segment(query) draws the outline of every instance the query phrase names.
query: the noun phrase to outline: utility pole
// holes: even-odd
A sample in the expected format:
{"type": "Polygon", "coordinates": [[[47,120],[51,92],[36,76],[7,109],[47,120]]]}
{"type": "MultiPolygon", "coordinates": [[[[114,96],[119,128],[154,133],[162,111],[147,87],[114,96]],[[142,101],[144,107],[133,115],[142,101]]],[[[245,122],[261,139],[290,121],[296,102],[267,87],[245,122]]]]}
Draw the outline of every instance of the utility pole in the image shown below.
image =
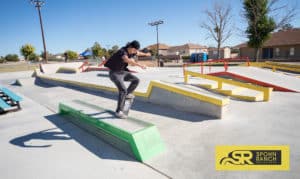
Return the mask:
{"type": "Polygon", "coordinates": [[[160,20],[156,21],[148,23],[150,26],[156,26],[157,40],[157,60],[158,68],[160,66],[159,57],[159,42],[158,27],[159,25],[164,23],[164,21],[163,20],[160,20]]]}
{"type": "Polygon", "coordinates": [[[42,19],[41,12],[41,7],[46,3],[42,0],[30,0],[30,1],[38,10],[39,17],[41,30],[43,43],[44,53],[44,58],[46,64],[47,62],[47,55],[46,46],[44,34],[42,19]]]}

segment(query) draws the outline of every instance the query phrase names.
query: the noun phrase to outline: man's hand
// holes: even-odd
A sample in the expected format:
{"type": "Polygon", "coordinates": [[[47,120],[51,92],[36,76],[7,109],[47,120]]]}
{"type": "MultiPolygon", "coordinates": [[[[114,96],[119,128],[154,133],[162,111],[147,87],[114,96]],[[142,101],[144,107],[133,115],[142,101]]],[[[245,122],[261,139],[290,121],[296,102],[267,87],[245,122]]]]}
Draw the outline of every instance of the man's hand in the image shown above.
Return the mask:
{"type": "Polygon", "coordinates": [[[147,56],[147,57],[151,56],[151,54],[147,48],[142,49],[144,50],[138,51],[137,52],[137,56],[147,56]]]}
{"type": "Polygon", "coordinates": [[[141,65],[139,66],[143,69],[146,69],[148,67],[145,65],[141,65]]]}

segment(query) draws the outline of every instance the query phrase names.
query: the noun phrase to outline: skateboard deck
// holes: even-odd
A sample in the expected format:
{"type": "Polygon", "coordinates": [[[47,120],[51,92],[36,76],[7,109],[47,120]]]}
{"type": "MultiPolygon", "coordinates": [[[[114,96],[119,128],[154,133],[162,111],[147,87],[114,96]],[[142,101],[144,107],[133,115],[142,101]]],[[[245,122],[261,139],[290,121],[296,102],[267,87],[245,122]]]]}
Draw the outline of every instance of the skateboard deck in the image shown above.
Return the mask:
{"type": "Polygon", "coordinates": [[[126,101],[125,102],[123,112],[126,116],[127,115],[129,114],[129,111],[133,103],[134,99],[135,98],[128,98],[124,100],[126,101]]]}

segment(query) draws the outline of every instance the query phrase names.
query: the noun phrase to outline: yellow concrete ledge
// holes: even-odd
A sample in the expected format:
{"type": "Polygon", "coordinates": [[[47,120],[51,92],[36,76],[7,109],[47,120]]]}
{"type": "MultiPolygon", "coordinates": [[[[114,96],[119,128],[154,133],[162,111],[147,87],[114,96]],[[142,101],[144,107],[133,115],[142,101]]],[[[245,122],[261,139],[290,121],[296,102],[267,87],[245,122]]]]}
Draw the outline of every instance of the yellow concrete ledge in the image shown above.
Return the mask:
{"type": "Polygon", "coordinates": [[[270,99],[270,95],[273,89],[273,88],[262,87],[260,86],[254,85],[247,83],[243,83],[238,81],[230,80],[214,76],[210,75],[203,74],[195,72],[189,71],[185,71],[184,82],[187,83],[188,83],[188,76],[193,76],[215,81],[218,83],[218,87],[217,89],[221,90],[224,83],[241,87],[262,92],[263,92],[263,100],[265,101],[269,101],[270,99]]]}
{"type": "Polygon", "coordinates": [[[249,101],[254,102],[255,101],[259,101],[263,99],[263,94],[261,93],[259,94],[258,94],[255,96],[251,96],[237,95],[235,94],[231,95],[232,97],[240,99],[245,101],[249,101]]]}
{"type": "MultiPolygon", "coordinates": [[[[220,99],[194,92],[193,91],[181,88],[178,86],[154,80],[152,81],[151,81],[146,92],[134,92],[135,95],[140,97],[149,98],[151,94],[154,87],[167,90],[168,91],[195,99],[209,103],[219,106],[224,106],[230,103],[228,98],[220,99]]],[[[44,75],[40,73],[36,72],[37,77],[44,79],[51,80],[68,84],[79,86],[102,90],[113,92],[117,92],[116,88],[99,85],[82,82],[78,82],[51,77],[44,75]]]]}
{"type": "Polygon", "coordinates": [[[231,90],[217,89],[217,87],[214,87],[213,89],[212,85],[208,84],[201,84],[197,86],[199,86],[206,89],[228,96],[229,96],[242,100],[246,101],[250,101],[254,102],[255,101],[259,101],[263,99],[263,94],[261,93],[258,94],[254,96],[239,95],[235,93],[237,93],[242,91],[246,89],[245,88],[239,87],[235,88],[231,90]]]}

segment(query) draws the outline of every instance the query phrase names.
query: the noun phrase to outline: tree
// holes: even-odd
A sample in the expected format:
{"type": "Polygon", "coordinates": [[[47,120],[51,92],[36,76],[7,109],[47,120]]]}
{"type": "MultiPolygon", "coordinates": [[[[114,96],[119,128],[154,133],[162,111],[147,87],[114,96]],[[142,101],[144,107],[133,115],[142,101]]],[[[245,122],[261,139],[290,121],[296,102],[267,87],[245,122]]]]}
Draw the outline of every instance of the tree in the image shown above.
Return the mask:
{"type": "Polygon", "coordinates": [[[33,61],[34,61],[38,62],[39,60],[39,56],[37,54],[33,53],[28,56],[28,60],[33,61]]]}
{"type": "Polygon", "coordinates": [[[97,43],[96,41],[92,47],[92,52],[94,57],[101,57],[105,55],[105,53],[98,42],[97,43]]]}
{"type": "Polygon", "coordinates": [[[5,56],[5,61],[10,61],[14,62],[19,61],[18,55],[16,54],[9,54],[5,56]]]}
{"type": "Polygon", "coordinates": [[[217,57],[220,58],[220,49],[222,45],[232,34],[233,27],[232,26],[231,21],[232,17],[231,13],[231,9],[230,5],[219,4],[215,3],[213,8],[211,11],[207,10],[204,13],[207,17],[205,21],[201,23],[201,28],[205,29],[208,33],[207,39],[210,38],[214,39],[217,43],[217,57]]]}
{"type": "Polygon", "coordinates": [[[259,50],[263,45],[270,37],[272,32],[277,29],[282,27],[287,24],[295,17],[295,8],[287,9],[287,5],[279,6],[278,5],[279,0],[244,0],[243,5],[243,13],[248,23],[248,26],[246,30],[246,34],[249,40],[248,42],[248,46],[255,49],[255,61],[258,61],[259,55],[259,50]],[[282,15],[278,17],[279,11],[285,9],[286,14],[282,15]]]}
{"type": "Polygon", "coordinates": [[[118,51],[119,47],[116,45],[115,45],[110,49],[108,51],[108,55],[109,57],[113,55],[114,53],[118,51]]]}
{"type": "Polygon", "coordinates": [[[20,50],[21,54],[25,57],[25,60],[28,60],[28,57],[32,54],[34,53],[35,49],[33,45],[29,44],[26,44],[22,46],[20,50]]]}
{"type": "Polygon", "coordinates": [[[0,58],[0,63],[5,63],[5,59],[2,55],[0,58]]]}
{"type": "Polygon", "coordinates": [[[118,45],[114,45],[112,48],[113,51],[116,52],[117,52],[119,48],[118,45]]]}
{"type": "MultiPolygon", "coordinates": [[[[45,55],[44,51],[41,51],[39,56],[42,58],[44,58],[44,54],[45,55]]],[[[54,55],[52,54],[47,51],[46,52],[47,56],[49,57],[50,55],[50,57],[54,55]]]]}
{"type": "Polygon", "coordinates": [[[274,19],[276,25],[274,30],[282,28],[285,26],[291,26],[290,22],[295,18],[297,14],[297,10],[298,6],[297,4],[292,4],[288,5],[288,1],[282,0],[268,0],[268,4],[267,9],[269,15],[274,19]]]}
{"type": "Polygon", "coordinates": [[[77,52],[69,50],[68,49],[65,53],[67,54],[68,59],[73,60],[78,58],[78,56],[77,52]]]}
{"type": "Polygon", "coordinates": [[[157,57],[157,46],[151,46],[149,50],[149,52],[150,52],[152,56],[157,57]]]}
{"type": "Polygon", "coordinates": [[[283,25],[279,31],[281,31],[290,30],[294,28],[291,24],[287,23],[288,24],[283,25]]]}

